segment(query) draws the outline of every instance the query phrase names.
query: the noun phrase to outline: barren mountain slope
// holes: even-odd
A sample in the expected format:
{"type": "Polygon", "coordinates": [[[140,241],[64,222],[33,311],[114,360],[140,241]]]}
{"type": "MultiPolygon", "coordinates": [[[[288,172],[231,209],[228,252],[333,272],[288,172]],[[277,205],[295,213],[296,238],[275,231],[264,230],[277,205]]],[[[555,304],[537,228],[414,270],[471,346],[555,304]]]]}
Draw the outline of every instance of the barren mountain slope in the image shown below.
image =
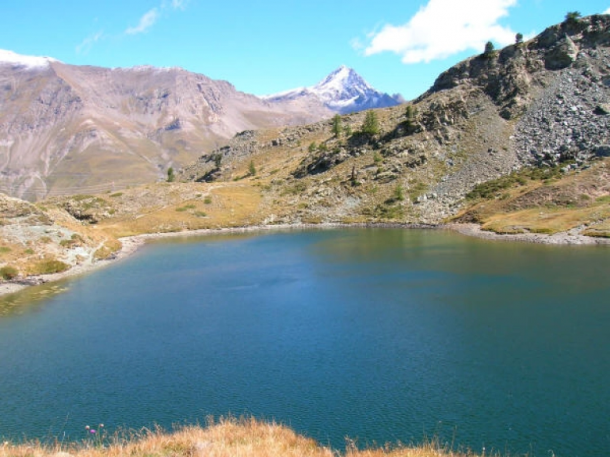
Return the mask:
{"type": "Polygon", "coordinates": [[[92,192],[138,183],[154,181],[164,176],[168,167],[183,165],[200,155],[202,151],[223,143],[237,131],[275,125],[289,125],[313,121],[332,114],[321,104],[270,103],[253,96],[239,92],[229,83],[215,80],[177,68],[161,69],[150,67],[139,67],[128,69],[109,69],[94,67],[79,67],[48,60],[35,67],[18,62],[0,62],[0,190],[32,200],[46,195],[92,192]]]}

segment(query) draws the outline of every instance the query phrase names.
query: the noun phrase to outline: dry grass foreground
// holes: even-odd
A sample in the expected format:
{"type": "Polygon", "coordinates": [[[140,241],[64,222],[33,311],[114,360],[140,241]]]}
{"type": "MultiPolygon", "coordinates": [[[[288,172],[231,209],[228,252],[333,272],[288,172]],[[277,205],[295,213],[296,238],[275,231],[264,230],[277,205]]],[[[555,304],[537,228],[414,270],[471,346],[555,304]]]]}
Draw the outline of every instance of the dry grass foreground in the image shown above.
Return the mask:
{"type": "Polygon", "coordinates": [[[113,457],[117,456],[148,457],[208,456],[213,457],[331,457],[339,456],[354,457],[460,457],[476,455],[471,453],[458,453],[432,443],[418,447],[399,446],[360,450],[351,445],[343,454],[322,446],[314,440],[297,434],[287,427],[273,423],[262,422],[255,419],[222,419],[218,422],[210,422],[207,427],[188,426],[180,429],[173,433],[145,430],[139,433],[133,433],[127,437],[116,437],[103,446],[96,438],[78,444],[45,446],[37,443],[15,445],[5,442],[0,448],[0,457],[66,457],[70,456],[87,457],[113,457]]]}

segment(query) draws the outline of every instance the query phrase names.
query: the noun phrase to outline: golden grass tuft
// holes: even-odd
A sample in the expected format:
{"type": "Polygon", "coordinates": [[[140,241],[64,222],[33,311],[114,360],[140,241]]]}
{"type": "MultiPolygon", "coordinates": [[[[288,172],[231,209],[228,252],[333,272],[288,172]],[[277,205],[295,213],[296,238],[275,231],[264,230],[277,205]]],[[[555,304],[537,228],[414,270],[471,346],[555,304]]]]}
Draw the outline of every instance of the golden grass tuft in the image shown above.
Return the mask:
{"type": "Polygon", "coordinates": [[[207,427],[186,426],[172,433],[167,433],[160,430],[144,430],[113,437],[108,444],[102,445],[94,441],[60,445],[46,446],[37,442],[15,445],[7,442],[0,446],[0,457],[120,457],[124,456],[139,457],[318,457],[463,457],[476,455],[469,453],[457,453],[444,448],[433,442],[417,447],[400,446],[360,450],[350,444],[344,454],[320,445],[314,440],[297,434],[287,427],[273,422],[264,422],[253,419],[230,419],[221,419],[217,422],[210,420],[207,427]]]}

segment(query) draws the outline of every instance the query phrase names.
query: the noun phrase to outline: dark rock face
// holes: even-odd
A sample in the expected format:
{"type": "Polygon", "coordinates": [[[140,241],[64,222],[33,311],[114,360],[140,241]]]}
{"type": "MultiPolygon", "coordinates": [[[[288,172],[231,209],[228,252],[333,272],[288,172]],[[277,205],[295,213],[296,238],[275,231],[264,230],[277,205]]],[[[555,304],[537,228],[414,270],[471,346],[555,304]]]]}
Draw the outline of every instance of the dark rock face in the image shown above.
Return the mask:
{"type": "MultiPolygon", "coordinates": [[[[558,75],[552,74],[579,65],[578,59],[582,54],[589,55],[589,51],[595,51],[601,46],[607,46],[610,41],[610,15],[595,15],[569,23],[565,22],[549,28],[529,42],[509,46],[491,56],[481,55],[467,60],[442,73],[428,92],[417,100],[421,100],[429,94],[462,86],[477,87],[482,89],[500,108],[501,115],[506,119],[512,119],[524,114],[536,93],[558,75]]],[[[600,69],[603,65],[595,65],[600,69]]]]}
{"type": "Polygon", "coordinates": [[[601,145],[596,148],[595,151],[595,155],[598,157],[610,157],[610,145],[606,144],[605,145],[601,145]]]}

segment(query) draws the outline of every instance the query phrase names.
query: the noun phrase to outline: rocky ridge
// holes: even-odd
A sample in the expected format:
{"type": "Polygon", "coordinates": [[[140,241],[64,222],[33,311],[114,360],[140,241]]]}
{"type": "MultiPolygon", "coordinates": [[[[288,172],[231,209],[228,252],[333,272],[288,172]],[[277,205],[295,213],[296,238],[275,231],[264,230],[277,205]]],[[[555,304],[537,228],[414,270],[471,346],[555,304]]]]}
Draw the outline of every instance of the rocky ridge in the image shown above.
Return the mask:
{"type": "Polygon", "coordinates": [[[250,132],[247,149],[238,137],[221,150],[202,156],[197,163],[185,168],[182,179],[215,180],[237,179],[234,170],[240,168],[239,162],[252,161],[274,154],[294,158],[295,166],[286,175],[287,180],[302,180],[302,200],[311,201],[305,216],[328,221],[346,216],[342,199],[353,201],[349,215],[356,218],[374,218],[387,216],[383,201],[371,195],[372,190],[384,188],[386,197],[391,194],[390,187],[399,187],[410,196],[399,204],[395,202],[392,214],[409,222],[437,223],[459,212],[464,206],[464,197],[476,185],[508,174],[526,166],[560,166],[567,171],[585,169],[592,160],[607,156],[610,149],[608,103],[610,95],[610,15],[596,15],[550,27],[537,37],[525,43],[517,43],[495,52],[472,57],[441,74],[430,90],[413,102],[411,115],[405,112],[405,105],[378,111],[380,133],[370,137],[359,133],[364,115],[360,113],[342,117],[342,121],[348,132],[338,139],[332,135],[329,121],[296,128],[287,128],[271,139],[272,132],[250,132]],[[318,192],[333,194],[333,204],[316,206],[318,192]],[[216,167],[212,157],[223,156],[223,167],[216,167]],[[338,180],[342,185],[320,186],[320,182],[338,180]]]}

